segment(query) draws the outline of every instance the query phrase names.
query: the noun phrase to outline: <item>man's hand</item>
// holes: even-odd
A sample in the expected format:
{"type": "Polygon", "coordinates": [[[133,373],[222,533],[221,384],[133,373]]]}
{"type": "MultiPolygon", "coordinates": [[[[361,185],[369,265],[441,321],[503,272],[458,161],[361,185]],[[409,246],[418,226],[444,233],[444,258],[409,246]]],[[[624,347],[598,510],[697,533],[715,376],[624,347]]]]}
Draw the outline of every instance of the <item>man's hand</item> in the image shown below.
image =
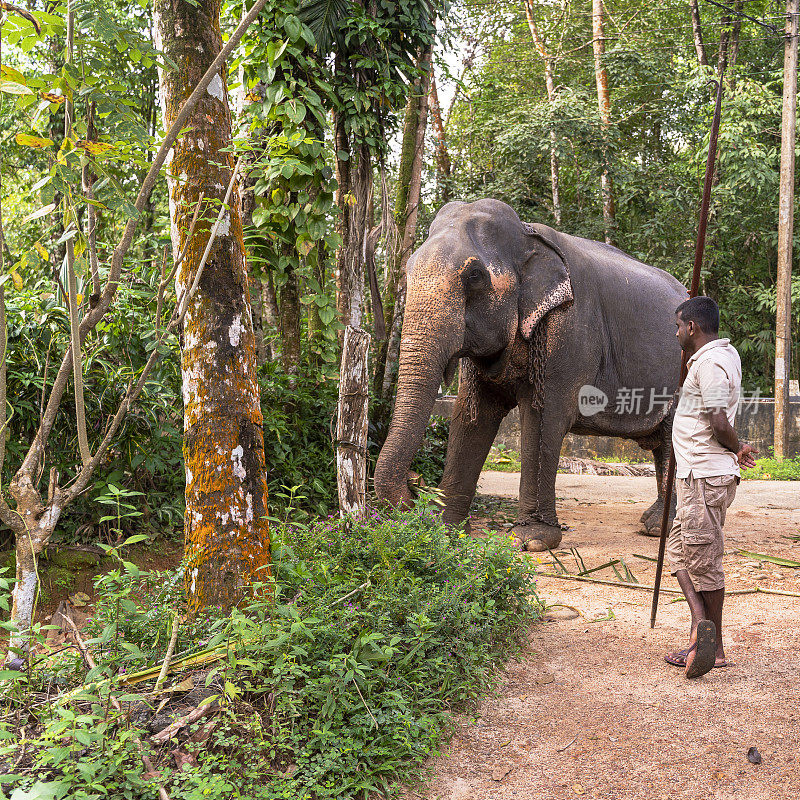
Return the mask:
{"type": "Polygon", "coordinates": [[[754,455],[758,455],[758,451],[754,449],[748,444],[742,444],[737,453],[737,460],[740,467],[751,468],[755,466],[755,460],[754,455]]]}

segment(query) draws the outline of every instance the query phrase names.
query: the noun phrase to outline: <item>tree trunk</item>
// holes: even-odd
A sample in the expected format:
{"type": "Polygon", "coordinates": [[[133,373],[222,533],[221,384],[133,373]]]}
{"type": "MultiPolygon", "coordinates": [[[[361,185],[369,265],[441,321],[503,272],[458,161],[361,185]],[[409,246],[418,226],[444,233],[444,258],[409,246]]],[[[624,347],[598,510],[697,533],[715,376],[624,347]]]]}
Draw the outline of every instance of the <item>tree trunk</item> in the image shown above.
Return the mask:
{"type": "MultiPolygon", "coordinates": [[[[272,359],[272,355],[264,334],[264,310],[261,274],[256,274],[256,270],[249,268],[248,275],[249,293],[254,334],[257,363],[261,365],[272,359]]],[[[246,234],[251,231],[253,223],[253,215],[256,205],[256,198],[254,190],[256,179],[250,176],[249,168],[257,159],[257,155],[263,147],[258,147],[263,143],[254,141],[254,150],[246,154],[245,161],[245,176],[242,181],[241,211],[243,232],[246,234]]],[[[241,102],[244,103],[244,91],[240,91],[241,102]]],[[[258,86],[253,91],[258,92],[258,86]]]]}
{"type": "Polygon", "coordinates": [[[398,377],[398,368],[402,326],[404,316],[407,284],[403,273],[395,300],[395,308],[392,326],[388,333],[387,346],[387,352],[383,382],[380,389],[382,399],[388,400],[391,396],[398,377]]]}
{"type": "Polygon", "coordinates": [[[734,17],[732,25],[731,25],[726,66],[728,87],[732,90],[735,85],[735,79],[734,70],[738,57],[742,19],[739,15],[743,8],[743,0],[737,0],[734,4],[734,17]]]}
{"type": "Polygon", "coordinates": [[[336,198],[340,211],[338,226],[341,242],[337,257],[336,283],[337,289],[337,309],[343,328],[339,333],[340,346],[343,342],[344,330],[347,326],[360,327],[362,322],[364,294],[364,241],[369,229],[368,213],[372,180],[372,165],[369,145],[362,143],[352,152],[341,118],[334,114],[335,151],[345,153],[345,158],[336,158],[338,188],[336,198]]]}
{"type": "Polygon", "coordinates": [[[445,129],[442,116],[434,74],[431,70],[430,83],[430,107],[433,127],[437,138],[436,152],[437,172],[437,186],[438,202],[445,205],[450,199],[450,189],[451,163],[447,146],[445,129]]]}
{"type": "Polygon", "coordinates": [[[692,24],[694,45],[699,64],[703,66],[708,66],[708,61],[703,40],[699,4],[698,0],[690,0],[690,8],[692,24]]]}
{"type": "Polygon", "coordinates": [[[364,515],[366,503],[368,423],[369,381],[368,360],[371,335],[362,330],[348,326],[345,332],[340,375],[336,436],[337,440],[337,481],[340,512],[342,516],[350,514],[360,517],[364,515]]]}
{"type": "MultiPolygon", "coordinates": [[[[604,7],[603,0],[593,0],[592,24],[593,28],[593,45],[596,81],[599,111],[605,136],[610,124],[610,95],[608,83],[608,74],[603,64],[605,49],[604,24],[604,7]]],[[[606,243],[613,244],[613,233],[616,225],[614,204],[613,183],[609,168],[608,148],[606,144],[604,151],[601,179],[601,191],[604,225],[604,236],[606,243]]]]}
{"type": "Polygon", "coordinates": [[[301,351],[301,315],[299,282],[297,272],[293,267],[289,266],[286,271],[285,282],[280,291],[280,299],[279,304],[282,347],[281,357],[284,370],[288,375],[296,375],[300,369],[301,351]]]}
{"type": "MultiPolygon", "coordinates": [[[[399,348],[392,350],[392,332],[402,324],[402,315],[399,321],[395,319],[398,310],[397,299],[401,284],[405,283],[405,267],[414,247],[421,192],[421,180],[428,107],[429,81],[431,70],[432,48],[429,47],[421,56],[419,65],[423,73],[416,81],[408,100],[405,115],[395,202],[394,217],[397,230],[394,246],[388,260],[385,291],[384,320],[388,335],[381,343],[375,373],[375,394],[383,396],[388,357],[398,358],[399,348]]],[[[394,365],[389,365],[391,374],[397,371],[394,365]]]]}
{"type": "MultiPolygon", "coordinates": [[[[194,294],[190,296],[181,338],[184,409],[184,455],[186,471],[186,585],[191,612],[211,605],[232,606],[244,597],[252,580],[266,577],[270,554],[263,433],[256,370],[255,340],[252,323],[238,190],[234,191],[194,294]]],[[[232,156],[222,150],[231,144],[231,120],[224,73],[216,75],[187,122],[188,131],[177,139],[167,168],[174,255],[182,249],[191,216],[202,191],[207,201],[204,217],[215,216],[231,178],[232,156]]],[[[154,7],[160,47],[177,68],[161,72],[161,96],[165,127],[171,124],[189,94],[222,47],[219,18],[221,0],[197,0],[192,4],[175,0],[157,0],[154,7]]],[[[176,295],[181,299],[192,285],[210,235],[207,223],[199,225],[176,276],[176,295]]]]}
{"type": "MultiPolygon", "coordinates": [[[[549,103],[552,105],[555,101],[554,62],[554,58],[547,50],[538,29],[534,15],[532,0],[525,0],[525,9],[529,28],[537,50],[544,64],[546,89],[549,103]]],[[[561,226],[560,182],[559,177],[559,162],[557,150],[557,134],[551,124],[549,133],[550,145],[551,184],[553,208],[553,216],[556,226],[561,226]]]]}

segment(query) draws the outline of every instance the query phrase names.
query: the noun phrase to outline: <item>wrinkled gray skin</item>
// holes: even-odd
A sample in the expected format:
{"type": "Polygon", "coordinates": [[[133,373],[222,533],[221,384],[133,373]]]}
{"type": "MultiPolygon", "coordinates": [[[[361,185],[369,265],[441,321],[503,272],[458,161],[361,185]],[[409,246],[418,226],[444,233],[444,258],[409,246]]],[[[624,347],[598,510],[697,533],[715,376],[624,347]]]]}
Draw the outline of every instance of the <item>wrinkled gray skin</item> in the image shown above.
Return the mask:
{"type": "Polygon", "coordinates": [[[440,487],[445,497],[444,520],[455,524],[466,519],[483,464],[504,416],[518,404],[521,418],[521,475],[518,519],[512,532],[532,550],[558,546],[562,536],[555,505],[555,481],[561,445],[567,432],[627,438],[654,452],[659,497],[642,517],[646,532],[656,535],[661,520],[664,474],[670,451],[672,405],[657,404],[649,411],[651,393],[674,393],[678,386],[680,350],[674,331],[674,309],[688,296],[684,287],[666,272],[637,261],[614,247],[560,233],[544,225],[522,223],[511,207],[499,201],[486,199],[471,203],[451,202],[438,212],[425,242],[409,259],[407,301],[402,335],[397,396],[391,427],[375,469],[374,485],[378,497],[395,505],[411,498],[407,478],[410,462],[419,448],[440,384],[448,381],[461,357],[462,379],[452,418],[445,469],[440,487]],[[584,384],[599,388],[609,399],[608,408],[586,417],[579,412],[579,393],[584,384]],[[639,414],[616,414],[615,401],[620,388],[642,388],[644,400],[639,414]],[[531,366],[532,352],[541,352],[540,391],[535,391],[531,366]]]}

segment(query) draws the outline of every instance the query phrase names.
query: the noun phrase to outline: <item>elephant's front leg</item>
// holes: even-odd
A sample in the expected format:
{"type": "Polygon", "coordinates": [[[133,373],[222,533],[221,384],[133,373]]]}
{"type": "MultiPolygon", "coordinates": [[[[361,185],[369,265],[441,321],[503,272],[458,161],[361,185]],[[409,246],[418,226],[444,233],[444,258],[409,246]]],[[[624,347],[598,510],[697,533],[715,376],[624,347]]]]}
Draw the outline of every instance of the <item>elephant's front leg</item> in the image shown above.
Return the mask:
{"type": "Polygon", "coordinates": [[[471,399],[460,389],[451,420],[445,468],[439,488],[443,493],[445,505],[442,516],[444,521],[455,524],[467,519],[482,468],[497,433],[500,423],[510,409],[497,395],[486,391],[479,384],[470,390],[475,394],[471,399]]]}
{"type": "Polygon", "coordinates": [[[542,410],[531,409],[529,397],[520,401],[521,429],[521,465],[522,471],[520,483],[519,517],[511,532],[527,550],[537,552],[558,547],[562,538],[562,529],[557,517],[555,501],[555,481],[563,439],[575,420],[565,412],[571,405],[566,401],[558,401],[556,392],[546,396],[542,410]]]}

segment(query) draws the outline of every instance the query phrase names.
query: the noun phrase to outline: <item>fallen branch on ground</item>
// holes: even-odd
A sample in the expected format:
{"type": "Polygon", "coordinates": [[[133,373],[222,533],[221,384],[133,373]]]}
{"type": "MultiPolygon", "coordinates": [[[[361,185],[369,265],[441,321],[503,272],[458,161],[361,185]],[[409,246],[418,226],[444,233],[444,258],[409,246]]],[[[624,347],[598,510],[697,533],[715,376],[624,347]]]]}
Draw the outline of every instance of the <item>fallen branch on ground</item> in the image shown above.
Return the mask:
{"type": "Polygon", "coordinates": [[[162,731],[150,737],[151,741],[158,744],[162,744],[168,741],[176,733],[180,730],[207,715],[218,710],[219,706],[214,702],[209,702],[201,706],[196,707],[192,711],[176,720],[162,731]]]}
{"type": "MultiPolygon", "coordinates": [[[[91,669],[96,669],[96,663],[81,637],[77,627],[69,615],[67,614],[61,616],[71,627],[78,647],[87,663],[91,669]]],[[[139,751],[141,759],[147,774],[154,777],[158,775],[144,747],[140,738],[134,733],[132,738],[139,751]]],[[[122,707],[117,699],[113,694],[109,693],[109,701],[116,711],[121,714],[123,713],[122,707]]],[[[160,800],[171,800],[165,789],[156,781],[160,800]]]]}
{"type": "MultiPolygon", "coordinates": [[[[594,578],[590,578],[578,575],[537,572],[537,576],[579,581],[619,587],[654,591],[654,586],[630,583],[594,578]]],[[[760,593],[773,595],[793,597],[800,597],[800,592],[755,587],[751,589],[733,590],[726,590],[726,596],[760,593]]],[[[682,591],[677,589],[661,588],[660,592],[679,595],[678,601],[685,600],[682,591]]]]}
{"type": "MultiPolygon", "coordinates": [[[[641,584],[631,583],[595,578],[591,578],[578,575],[550,573],[546,572],[537,572],[536,576],[548,577],[594,583],[625,588],[641,589],[653,592],[655,587],[641,584]]],[[[680,590],[670,589],[663,589],[660,591],[675,594],[682,594],[680,590]]]]}

